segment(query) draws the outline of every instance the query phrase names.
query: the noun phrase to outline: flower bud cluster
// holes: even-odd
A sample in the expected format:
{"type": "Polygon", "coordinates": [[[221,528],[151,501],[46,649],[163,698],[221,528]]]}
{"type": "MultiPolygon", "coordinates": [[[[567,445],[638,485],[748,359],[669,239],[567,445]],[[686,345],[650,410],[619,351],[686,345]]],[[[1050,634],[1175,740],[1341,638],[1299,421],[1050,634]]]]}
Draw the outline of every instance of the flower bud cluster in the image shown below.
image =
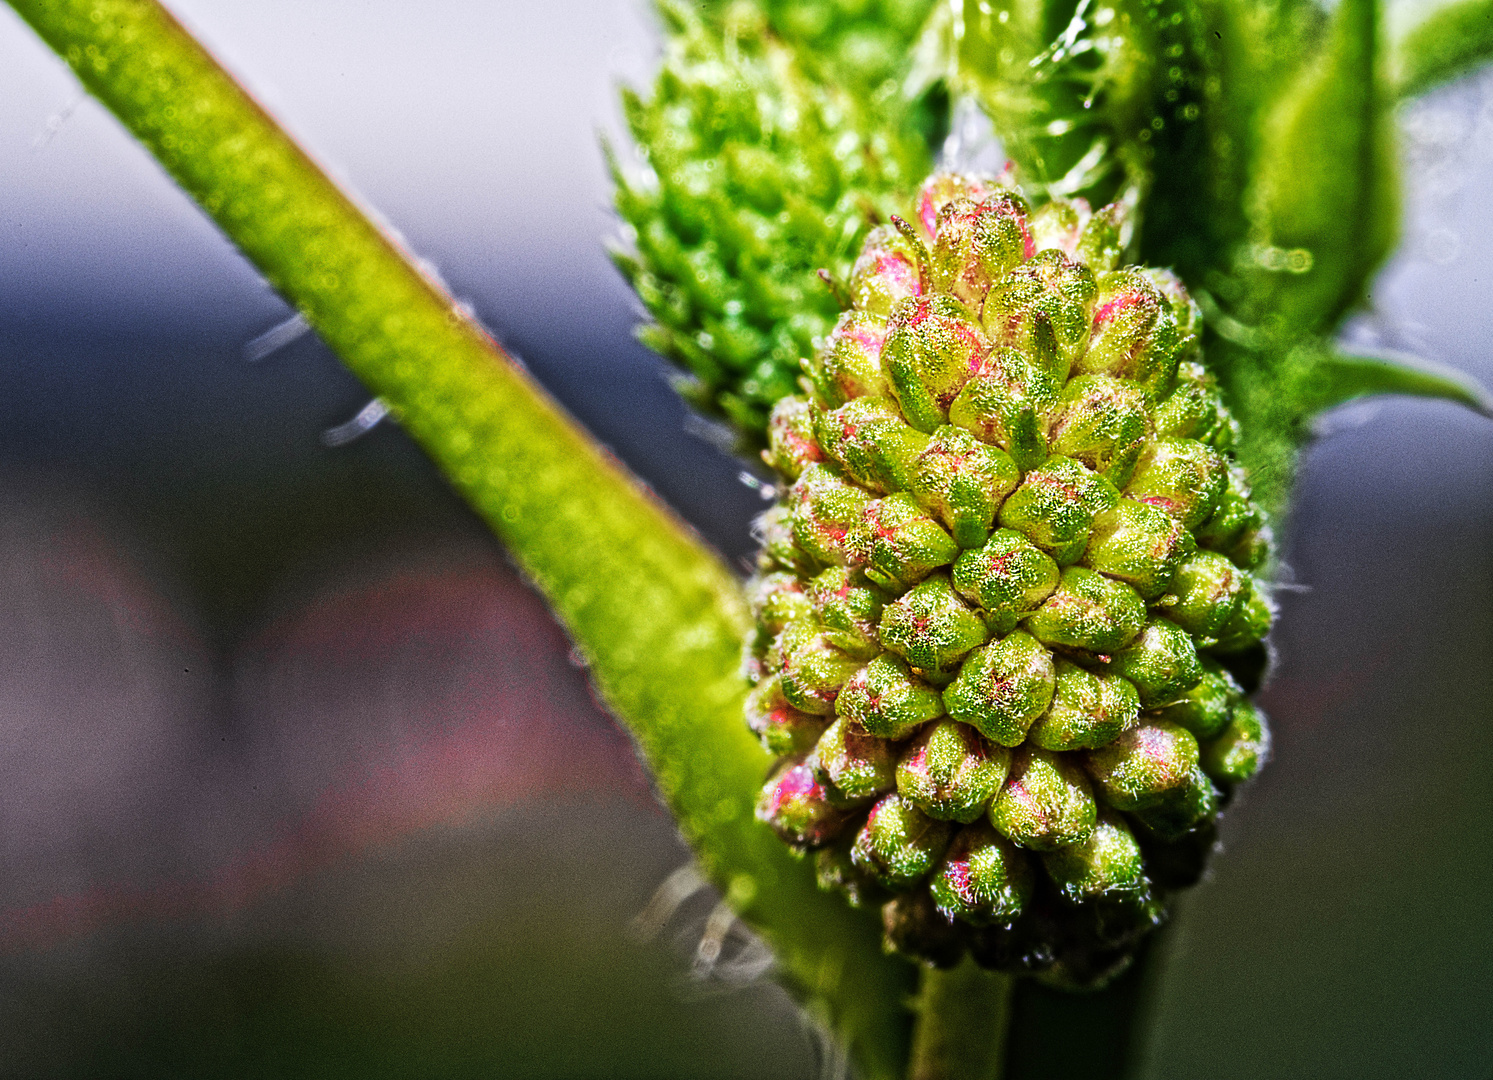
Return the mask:
{"type": "Polygon", "coordinates": [[[911,216],[871,230],[849,281],[853,304],[804,365],[806,396],[785,398],[772,410],[766,459],[786,480],[786,495],[760,522],[764,546],[750,595],[757,628],[747,651],[749,724],[779,761],[757,811],[794,848],[816,851],[821,883],[882,909],[888,946],[940,965],[971,957],[1000,970],[1039,971],[1058,983],[1092,986],[1125,966],[1138,940],[1164,918],[1168,893],[1200,877],[1223,802],[1268,756],[1269,730],[1242,687],[1258,671],[1273,608],[1259,573],[1269,557],[1269,530],[1232,455],[1237,430],[1201,360],[1199,311],[1172,274],[1120,264],[1128,233],[1126,208],[1061,201],[1033,209],[1009,179],[936,175],[925,184],[911,216]]]}

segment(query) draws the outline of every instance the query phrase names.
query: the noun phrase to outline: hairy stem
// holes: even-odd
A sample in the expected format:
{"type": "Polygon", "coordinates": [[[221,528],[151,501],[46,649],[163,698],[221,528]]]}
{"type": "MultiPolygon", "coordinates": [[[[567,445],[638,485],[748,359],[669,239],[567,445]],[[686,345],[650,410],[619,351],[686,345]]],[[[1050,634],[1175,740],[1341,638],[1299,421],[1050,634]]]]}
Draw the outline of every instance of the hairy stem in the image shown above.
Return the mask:
{"type": "Polygon", "coordinates": [[[985,971],[967,959],[954,970],[924,969],[916,1005],[916,1021],[907,1080],[1002,1080],[1014,978],[985,971]]]}
{"type": "Polygon", "coordinates": [[[739,643],[746,622],[737,582],[721,561],[584,433],[314,163],[155,0],[11,0],[13,6],[131,131],[392,412],[510,549],[569,629],[610,706],[632,731],[661,791],[708,873],[775,948],[789,982],[848,1045],[864,1078],[899,1076],[907,1056],[909,967],[882,954],[874,921],[816,889],[810,866],[794,860],[751,812],[768,760],[740,723],[739,643]]]}

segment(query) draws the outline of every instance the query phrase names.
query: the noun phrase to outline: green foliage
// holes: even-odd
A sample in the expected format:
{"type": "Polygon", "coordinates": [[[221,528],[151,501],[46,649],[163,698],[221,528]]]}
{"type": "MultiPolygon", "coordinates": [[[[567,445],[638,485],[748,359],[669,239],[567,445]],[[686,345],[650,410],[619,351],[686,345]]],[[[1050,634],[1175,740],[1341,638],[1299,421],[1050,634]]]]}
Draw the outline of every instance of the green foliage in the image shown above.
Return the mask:
{"type": "MultiPolygon", "coordinates": [[[[626,119],[648,167],[631,173],[613,158],[617,206],[633,249],[613,254],[655,321],[641,331],[642,340],[693,375],[683,388],[697,406],[729,418],[750,441],[760,442],[769,408],[798,385],[799,361],[832,326],[841,302],[819,271],[842,283],[870,225],[896,207],[929,166],[926,140],[893,83],[866,96],[813,77],[755,7],[738,5],[707,22],[679,6],[662,7],[671,41],[651,98],[624,92],[626,119]]],[[[843,56],[832,69],[848,86],[869,81],[894,65],[882,36],[867,37],[830,20],[818,35],[838,30],[843,56]]],[[[834,5],[809,5],[803,11],[834,12],[834,5]]],[[[803,36],[806,17],[787,20],[803,36]]]]}
{"type": "Polygon", "coordinates": [[[1400,97],[1412,97],[1426,92],[1469,72],[1493,59],[1493,0],[1463,0],[1438,9],[1411,30],[1400,43],[1395,56],[1395,88],[1400,97]]]}

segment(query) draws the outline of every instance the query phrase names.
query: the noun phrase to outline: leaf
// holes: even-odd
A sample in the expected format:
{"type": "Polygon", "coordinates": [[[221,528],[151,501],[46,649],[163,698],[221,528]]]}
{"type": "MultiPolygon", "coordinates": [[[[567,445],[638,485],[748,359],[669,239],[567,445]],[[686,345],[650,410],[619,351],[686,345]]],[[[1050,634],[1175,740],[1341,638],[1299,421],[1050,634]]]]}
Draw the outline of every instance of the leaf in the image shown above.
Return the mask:
{"type": "Polygon", "coordinates": [[[1418,96],[1468,73],[1493,59],[1493,0],[1464,0],[1436,10],[1406,34],[1394,52],[1395,92],[1402,98],[1418,96]]]}
{"type": "Polygon", "coordinates": [[[1450,367],[1404,354],[1385,352],[1372,355],[1328,354],[1321,357],[1312,367],[1301,397],[1302,406],[1310,412],[1319,412],[1361,397],[1384,394],[1393,394],[1443,399],[1461,404],[1485,416],[1493,417],[1493,395],[1464,373],[1450,367]]]}

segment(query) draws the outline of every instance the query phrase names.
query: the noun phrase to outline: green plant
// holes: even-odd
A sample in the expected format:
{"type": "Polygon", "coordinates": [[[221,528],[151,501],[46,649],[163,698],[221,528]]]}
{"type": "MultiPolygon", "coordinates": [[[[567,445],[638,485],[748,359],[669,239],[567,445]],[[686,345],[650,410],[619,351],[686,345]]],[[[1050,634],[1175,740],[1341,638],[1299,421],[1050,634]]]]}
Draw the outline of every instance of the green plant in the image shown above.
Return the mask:
{"type": "MultiPolygon", "coordinates": [[[[14,5],[367,382],[501,535],[570,628],[613,708],[634,732],[665,797],[713,878],[778,951],[786,977],[810,1006],[848,1042],[864,1075],[899,1075],[911,1053],[921,1076],[947,1072],[956,1049],[987,1062],[998,1060],[997,1022],[979,1047],[948,1037],[954,1018],[939,1002],[985,1002],[990,1016],[1009,988],[991,982],[927,980],[916,1039],[905,1004],[916,972],[878,952],[876,926],[816,890],[810,868],[787,857],[749,812],[766,759],[738,723],[745,686],[737,672],[737,641],[747,622],[734,576],[551,405],[277,128],[157,5],[139,0],[15,0],[14,5]]],[[[1428,373],[1336,355],[1329,337],[1393,237],[1384,115],[1397,96],[1423,91],[1475,63],[1488,51],[1486,2],[1445,9],[1386,52],[1372,3],[1344,0],[1331,19],[1314,7],[1205,4],[1170,9],[1201,35],[1159,44],[1136,33],[1135,55],[1195,45],[1199,117],[1231,140],[1237,155],[1218,162],[1182,139],[1167,169],[1144,161],[1145,95],[1170,94],[1171,71],[1125,82],[1098,109],[1114,162],[1092,181],[1133,185],[1145,209],[1142,251],[1152,263],[1172,262],[1211,302],[1209,352],[1245,426],[1244,458],[1278,503],[1286,491],[1292,452],[1311,413],[1354,394],[1392,390],[1483,400],[1474,390],[1428,373]],[[1167,195],[1162,180],[1216,195],[1201,211],[1167,195]],[[1382,225],[1349,238],[1340,224],[1354,216],[1382,225]],[[1254,87],[1276,88],[1278,94],[1260,101],[1254,87]]],[[[930,38],[927,84],[980,95],[978,55],[940,47],[930,38]]],[[[834,40],[832,21],[780,29],[787,55],[834,40]]],[[[1072,13],[1046,5],[1028,8],[1043,53],[1072,13]]],[[[848,47],[834,63],[805,53],[805,78],[823,81],[859,62],[848,47]]],[[[911,108],[907,119],[925,140],[938,126],[911,108]]],[[[794,6],[764,7],[770,25],[794,6]]]]}

